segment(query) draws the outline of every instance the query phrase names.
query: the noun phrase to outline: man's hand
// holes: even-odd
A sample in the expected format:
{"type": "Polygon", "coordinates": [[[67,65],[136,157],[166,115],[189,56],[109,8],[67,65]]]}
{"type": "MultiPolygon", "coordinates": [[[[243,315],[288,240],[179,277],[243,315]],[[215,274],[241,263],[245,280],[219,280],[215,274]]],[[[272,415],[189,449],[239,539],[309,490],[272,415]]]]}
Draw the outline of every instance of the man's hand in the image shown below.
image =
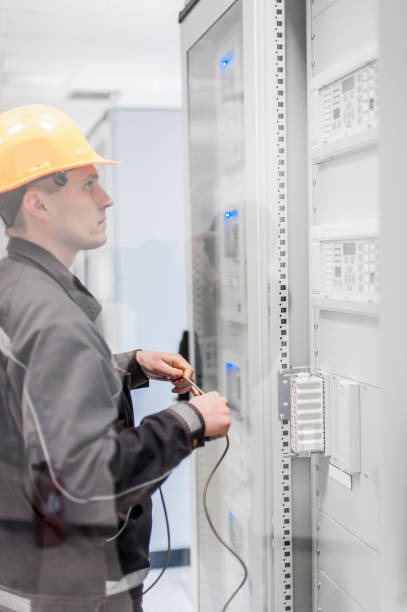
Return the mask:
{"type": "Polygon", "coordinates": [[[190,391],[195,395],[200,395],[181,377],[185,376],[194,382],[193,374],[194,375],[193,369],[189,363],[179,354],[138,350],[136,354],[137,361],[146,377],[150,379],[162,381],[171,381],[174,385],[172,393],[183,394],[190,391]]]}
{"type": "Polygon", "coordinates": [[[199,410],[205,422],[205,436],[210,437],[225,437],[230,427],[230,411],[227,405],[227,400],[217,392],[210,392],[198,397],[195,397],[189,401],[193,406],[199,410]]]}

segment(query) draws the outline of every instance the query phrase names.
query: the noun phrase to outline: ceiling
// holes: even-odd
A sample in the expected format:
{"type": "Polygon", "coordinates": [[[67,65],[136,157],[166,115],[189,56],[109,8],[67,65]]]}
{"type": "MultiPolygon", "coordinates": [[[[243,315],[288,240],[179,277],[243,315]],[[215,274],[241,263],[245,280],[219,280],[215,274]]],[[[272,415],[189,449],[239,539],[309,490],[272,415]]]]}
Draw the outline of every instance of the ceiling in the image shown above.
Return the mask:
{"type": "Polygon", "coordinates": [[[112,105],[146,107],[181,107],[181,85],[178,13],[185,4],[184,0],[0,0],[0,111],[17,105],[31,103],[44,103],[58,106],[73,117],[85,132],[94,123],[106,108],[112,105]],[[111,97],[94,98],[112,92],[111,97]],[[71,98],[73,92],[82,97],[71,98]]]}

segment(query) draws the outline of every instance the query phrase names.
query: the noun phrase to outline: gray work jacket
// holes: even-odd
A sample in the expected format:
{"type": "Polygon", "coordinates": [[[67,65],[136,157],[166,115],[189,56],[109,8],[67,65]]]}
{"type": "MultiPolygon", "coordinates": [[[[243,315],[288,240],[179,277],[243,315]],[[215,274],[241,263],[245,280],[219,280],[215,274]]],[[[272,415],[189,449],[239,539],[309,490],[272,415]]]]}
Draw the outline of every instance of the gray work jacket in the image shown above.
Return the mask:
{"type": "MultiPolygon", "coordinates": [[[[203,444],[204,422],[194,407],[184,402],[145,418],[138,427],[133,427],[130,389],[145,385],[147,381],[136,361],[134,351],[114,357],[94,322],[102,309],[96,300],[70,271],[48,252],[28,241],[12,237],[8,247],[8,257],[0,261],[0,607],[14,597],[30,602],[28,610],[104,610],[108,598],[139,585],[148,571],[148,546],[151,524],[150,496],[176,465],[196,447],[203,444]]],[[[118,605],[121,611],[127,609],[123,602],[118,605]]]]}

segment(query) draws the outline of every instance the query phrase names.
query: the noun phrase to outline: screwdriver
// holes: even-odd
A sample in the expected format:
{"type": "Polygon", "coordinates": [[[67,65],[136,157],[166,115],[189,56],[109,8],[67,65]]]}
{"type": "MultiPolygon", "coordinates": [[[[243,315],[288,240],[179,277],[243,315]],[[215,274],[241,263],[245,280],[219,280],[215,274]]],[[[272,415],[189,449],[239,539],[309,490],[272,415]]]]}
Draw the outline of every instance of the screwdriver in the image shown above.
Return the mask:
{"type": "Polygon", "coordinates": [[[204,391],[197,386],[194,382],[185,376],[182,376],[183,379],[193,388],[201,395],[205,394],[204,393],[204,391]]]}

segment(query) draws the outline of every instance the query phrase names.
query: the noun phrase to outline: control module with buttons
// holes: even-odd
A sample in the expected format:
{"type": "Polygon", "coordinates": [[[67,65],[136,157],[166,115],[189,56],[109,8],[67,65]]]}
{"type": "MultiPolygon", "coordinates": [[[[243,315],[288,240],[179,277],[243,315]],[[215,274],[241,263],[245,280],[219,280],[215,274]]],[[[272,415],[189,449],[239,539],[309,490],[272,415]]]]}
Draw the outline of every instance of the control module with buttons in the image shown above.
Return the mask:
{"type": "Polygon", "coordinates": [[[326,142],[334,138],[339,138],[364,128],[376,125],[378,117],[378,61],[373,61],[340,79],[322,88],[320,94],[321,111],[320,115],[321,119],[320,134],[322,141],[326,142]]]}
{"type": "Polygon", "coordinates": [[[346,293],[359,294],[365,296],[376,296],[380,293],[379,284],[379,241],[376,237],[356,240],[335,240],[322,243],[323,259],[321,286],[324,292],[340,294],[346,293]]]}

